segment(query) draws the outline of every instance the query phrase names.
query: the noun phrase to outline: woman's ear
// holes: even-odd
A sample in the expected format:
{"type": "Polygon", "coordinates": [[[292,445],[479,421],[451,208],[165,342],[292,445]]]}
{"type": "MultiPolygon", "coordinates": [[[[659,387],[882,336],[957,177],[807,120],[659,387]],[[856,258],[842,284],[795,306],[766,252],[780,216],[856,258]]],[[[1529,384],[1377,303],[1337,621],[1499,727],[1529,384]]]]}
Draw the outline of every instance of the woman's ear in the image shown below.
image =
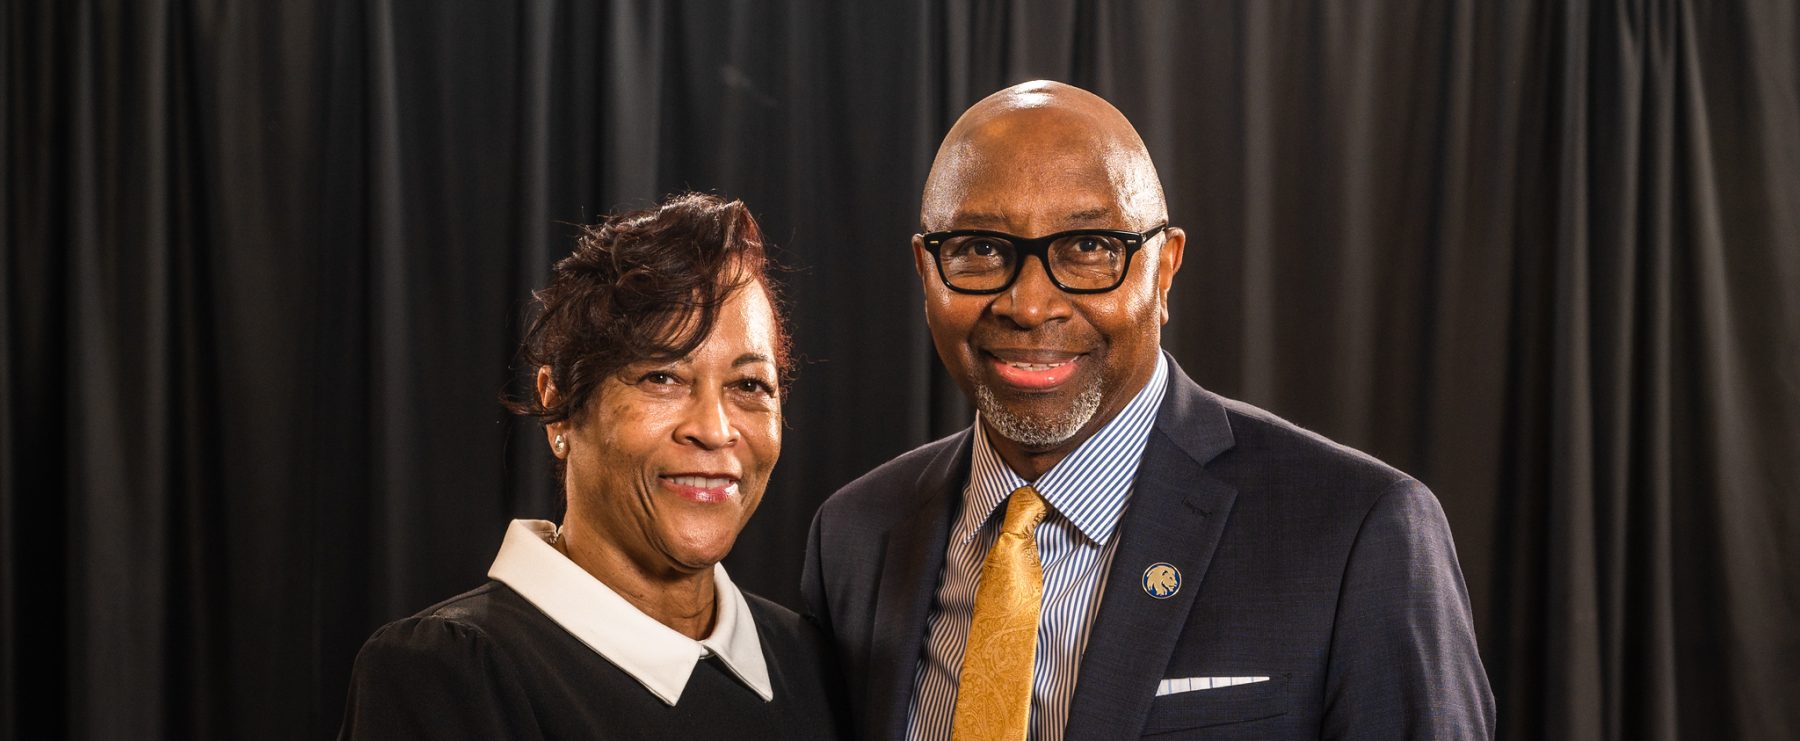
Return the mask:
{"type": "MultiPolygon", "coordinates": [[[[560,421],[545,424],[546,439],[554,455],[559,459],[566,459],[570,443],[566,421],[560,421]]],[[[558,403],[559,395],[553,383],[550,368],[546,366],[539,366],[535,384],[540,406],[548,408],[558,403]]]]}
{"type": "Polygon", "coordinates": [[[550,368],[546,365],[539,368],[536,375],[535,382],[536,391],[539,399],[540,405],[547,408],[554,405],[558,400],[558,393],[553,382],[550,368]]]}

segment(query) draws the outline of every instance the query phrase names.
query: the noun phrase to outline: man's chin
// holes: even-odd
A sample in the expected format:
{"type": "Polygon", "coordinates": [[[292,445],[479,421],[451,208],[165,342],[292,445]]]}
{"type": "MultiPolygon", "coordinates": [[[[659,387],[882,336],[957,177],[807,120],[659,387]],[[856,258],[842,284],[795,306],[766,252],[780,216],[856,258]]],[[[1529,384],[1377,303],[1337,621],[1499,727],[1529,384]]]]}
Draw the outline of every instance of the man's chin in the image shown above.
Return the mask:
{"type": "Polygon", "coordinates": [[[975,384],[975,404],[991,431],[1028,450],[1047,450],[1067,443],[1088,424],[1100,407],[1102,395],[1098,384],[1090,384],[1070,399],[1062,394],[1046,396],[1035,395],[1029,399],[1004,399],[989,386],[979,382],[975,384]]]}

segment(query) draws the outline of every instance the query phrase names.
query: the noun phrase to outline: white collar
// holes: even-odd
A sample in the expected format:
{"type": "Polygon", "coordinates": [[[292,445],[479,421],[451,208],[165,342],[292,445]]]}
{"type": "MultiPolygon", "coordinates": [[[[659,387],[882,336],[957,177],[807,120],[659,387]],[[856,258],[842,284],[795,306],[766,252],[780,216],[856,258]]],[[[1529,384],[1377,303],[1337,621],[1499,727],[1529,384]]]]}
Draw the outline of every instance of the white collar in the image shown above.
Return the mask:
{"type": "Polygon", "coordinates": [[[695,641],[648,616],[549,544],[557,535],[556,524],[543,520],[513,520],[487,576],[508,586],[589,647],[629,674],[671,707],[677,703],[698,661],[712,653],[733,673],[766,701],[773,699],[772,685],[753,618],[741,591],[730,580],[721,564],[714,567],[717,613],[714,631],[705,639],[695,641]]]}

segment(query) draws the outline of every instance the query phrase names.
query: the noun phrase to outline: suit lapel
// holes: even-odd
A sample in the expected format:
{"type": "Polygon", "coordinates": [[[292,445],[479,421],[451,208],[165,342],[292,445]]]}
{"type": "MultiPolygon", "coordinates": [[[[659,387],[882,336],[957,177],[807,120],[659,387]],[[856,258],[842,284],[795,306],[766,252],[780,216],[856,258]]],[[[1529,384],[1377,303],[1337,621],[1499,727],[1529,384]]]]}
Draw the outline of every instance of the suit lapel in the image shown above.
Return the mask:
{"type": "Polygon", "coordinates": [[[870,683],[870,696],[864,706],[872,710],[863,731],[868,738],[897,738],[904,734],[917,663],[922,650],[929,606],[944,562],[951,517],[960,499],[962,485],[966,481],[971,437],[966,429],[929,464],[917,482],[920,504],[893,528],[883,558],[872,640],[871,668],[879,674],[870,683]]]}
{"type": "Polygon", "coordinates": [[[1081,664],[1065,737],[1076,740],[1137,734],[1202,583],[1235,501],[1236,490],[1208,474],[1203,465],[1233,444],[1224,406],[1186,377],[1171,361],[1170,387],[1144,452],[1135,487],[1116,537],[1122,538],[1109,570],[1100,607],[1081,664]],[[1146,569],[1156,563],[1172,564],[1181,574],[1180,590],[1164,600],[1151,597],[1142,586],[1146,569]]]}

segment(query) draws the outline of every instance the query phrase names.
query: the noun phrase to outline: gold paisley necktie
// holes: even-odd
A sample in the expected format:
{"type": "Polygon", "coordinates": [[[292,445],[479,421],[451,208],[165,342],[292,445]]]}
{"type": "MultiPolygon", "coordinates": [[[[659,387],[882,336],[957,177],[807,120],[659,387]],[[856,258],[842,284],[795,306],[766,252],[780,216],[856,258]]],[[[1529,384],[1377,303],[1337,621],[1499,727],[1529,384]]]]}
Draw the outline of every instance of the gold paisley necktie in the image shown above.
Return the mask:
{"type": "Polygon", "coordinates": [[[984,560],[960,676],[951,737],[956,741],[1023,741],[1028,735],[1038,623],[1043,591],[1043,581],[1034,528],[1046,515],[1046,503],[1032,487],[1020,487],[1011,495],[1000,534],[984,560]]]}

